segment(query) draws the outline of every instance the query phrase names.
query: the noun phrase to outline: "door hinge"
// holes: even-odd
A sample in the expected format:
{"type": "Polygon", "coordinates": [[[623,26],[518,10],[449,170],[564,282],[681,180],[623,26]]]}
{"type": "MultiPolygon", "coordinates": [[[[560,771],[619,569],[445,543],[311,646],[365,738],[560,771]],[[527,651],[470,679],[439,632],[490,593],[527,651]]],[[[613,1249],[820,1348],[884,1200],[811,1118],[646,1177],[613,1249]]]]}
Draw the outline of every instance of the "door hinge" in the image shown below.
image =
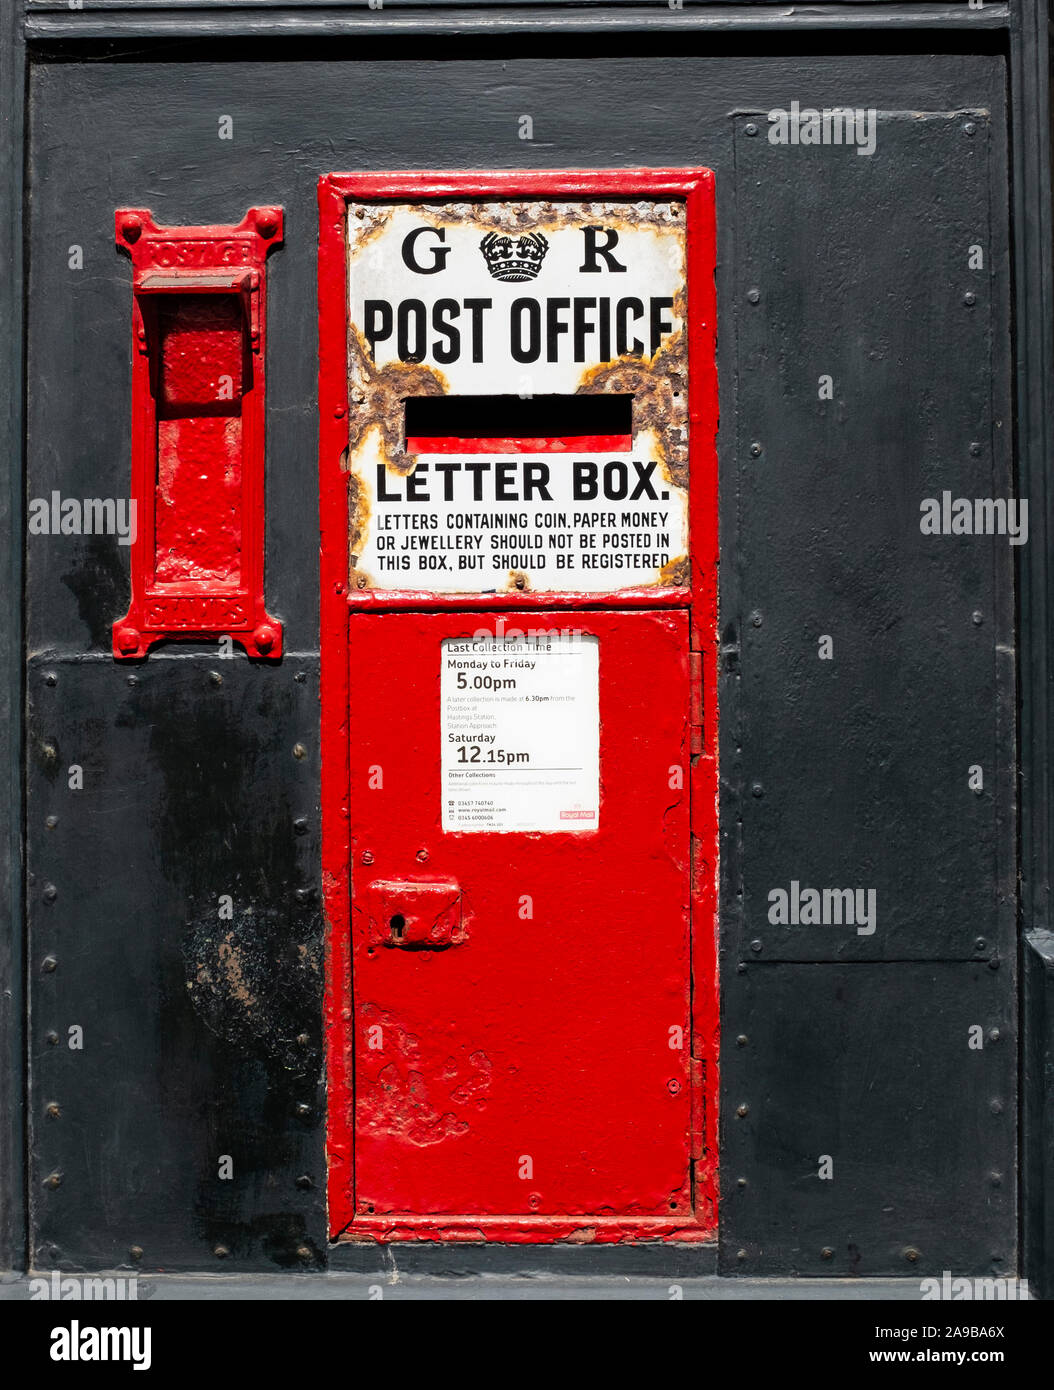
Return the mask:
{"type": "Polygon", "coordinates": [[[703,721],[704,717],[702,679],[703,675],[703,661],[701,652],[689,650],[690,668],[690,725],[691,731],[690,750],[693,757],[702,753],[704,748],[703,735],[703,721]]]}

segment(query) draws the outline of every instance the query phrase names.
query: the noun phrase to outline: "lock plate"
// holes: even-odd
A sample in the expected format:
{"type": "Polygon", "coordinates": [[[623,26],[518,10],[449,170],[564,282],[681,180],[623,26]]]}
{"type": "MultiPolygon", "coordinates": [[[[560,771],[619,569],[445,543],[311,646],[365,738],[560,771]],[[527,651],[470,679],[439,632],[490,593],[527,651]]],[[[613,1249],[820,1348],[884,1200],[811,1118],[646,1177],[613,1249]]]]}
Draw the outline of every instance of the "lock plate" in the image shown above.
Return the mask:
{"type": "Polygon", "coordinates": [[[462,943],[466,938],[462,922],[461,887],[455,880],[408,881],[404,880],[375,880],[364,887],[361,905],[369,918],[369,940],[371,945],[408,950],[442,950],[462,943]]]}

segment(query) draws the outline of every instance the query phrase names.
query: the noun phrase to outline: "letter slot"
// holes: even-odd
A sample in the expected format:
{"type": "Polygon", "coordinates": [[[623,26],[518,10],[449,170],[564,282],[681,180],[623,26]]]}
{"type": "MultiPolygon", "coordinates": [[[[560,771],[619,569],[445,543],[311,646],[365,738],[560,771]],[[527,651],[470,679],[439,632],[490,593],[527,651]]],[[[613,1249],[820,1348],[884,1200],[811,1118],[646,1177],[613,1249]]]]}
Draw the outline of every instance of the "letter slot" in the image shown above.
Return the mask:
{"type": "Polygon", "coordinates": [[[127,615],[114,624],[113,653],[118,658],[143,657],[157,640],[230,637],[243,644],[250,656],[280,656],[282,626],[265,612],[263,592],[265,341],[265,261],[270,249],[282,242],[282,209],[254,208],[236,227],[158,227],[147,210],[123,209],[116,213],[116,241],[133,261],[132,448],[132,497],[136,523],[131,562],[132,599],[127,615]]]}

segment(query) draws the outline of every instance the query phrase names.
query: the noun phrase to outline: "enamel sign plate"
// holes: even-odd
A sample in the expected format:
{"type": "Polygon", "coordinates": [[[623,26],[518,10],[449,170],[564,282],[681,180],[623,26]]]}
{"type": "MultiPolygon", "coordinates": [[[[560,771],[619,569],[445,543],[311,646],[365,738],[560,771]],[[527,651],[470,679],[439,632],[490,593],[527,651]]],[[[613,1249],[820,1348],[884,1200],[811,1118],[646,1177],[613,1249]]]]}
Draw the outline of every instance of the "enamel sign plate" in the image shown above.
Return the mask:
{"type": "Polygon", "coordinates": [[[687,584],[688,452],[685,207],[680,200],[618,202],[489,201],[430,204],[348,204],[349,366],[349,582],[352,590],[466,594],[526,592],[602,593],[687,584]]]}

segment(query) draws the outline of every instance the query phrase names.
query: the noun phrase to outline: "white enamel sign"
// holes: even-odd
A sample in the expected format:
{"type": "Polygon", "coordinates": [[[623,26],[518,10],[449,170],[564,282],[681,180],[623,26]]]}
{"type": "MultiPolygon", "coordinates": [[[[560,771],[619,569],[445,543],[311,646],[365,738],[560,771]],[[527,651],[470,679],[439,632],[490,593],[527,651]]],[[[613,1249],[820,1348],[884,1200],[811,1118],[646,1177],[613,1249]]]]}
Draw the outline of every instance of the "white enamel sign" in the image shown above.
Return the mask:
{"type": "Polygon", "coordinates": [[[579,203],[506,201],[446,204],[348,205],[350,582],[351,588],[432,593],[597,592],[687,583],[688,443],[684,204],[674,201],[579,203]]]}

